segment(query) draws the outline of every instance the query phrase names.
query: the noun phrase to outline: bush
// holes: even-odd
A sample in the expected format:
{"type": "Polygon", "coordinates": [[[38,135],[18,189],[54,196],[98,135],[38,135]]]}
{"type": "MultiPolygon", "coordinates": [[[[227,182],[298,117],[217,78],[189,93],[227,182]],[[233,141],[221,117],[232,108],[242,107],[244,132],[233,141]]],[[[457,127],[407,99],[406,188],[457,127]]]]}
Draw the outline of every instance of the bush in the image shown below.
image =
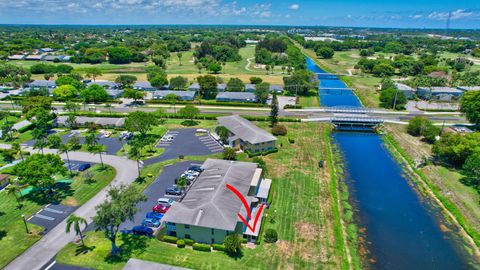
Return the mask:
{"type": "Polygon", "coordinates": [[[265,242],[269,243],[273,243],[277,242],[278,238],[278,234],[276,230],[272,229],[267,229],[265,232],[264,238],[265,242]]]}
{"type": "Polygon", "coordinates": [[[242,245],[243,238],[238,234],[231,234],[233,235],[228,235],[224,240],[225,251],[231,256],[233,255],[237,255],[241,253],[242,245]]]}
{"type": "Polygon", "coordinates": [[[226,250],[225,246],[221,244],[212,244],[212,246],[213,250],[224,251],[226,250]]]}
{"type": "Polygon", "coordinates": [[[184,240],[180,239],[179,241],[178,239],[176,243],[178,248],[185,248],[185,244],[186,245],[184,240]]]}
{"type": "Polygon", "coordinates": [[[287,129],[284,125],[280,125],[276,124],[278,125],[273,126],[272,130],[272,134],[276,136],[283,136],[287,134],[287,129]]]}
{"type": "Polygon", "coordinates": [[[170,243],[177,244],[178,238],[173,236],[169,236],[167,235],[163,237],[162,240],[162,241],[170,243]]]}
{"type": "Polygon", "coordinates": [[[189,246],[193,246],[191,245],[195,244],[195,241],[191,239],[184,239],[185,244],[189,246]]]}
{"type": "Polygon", "coordinates": [[[223,152],[223,159],[226,160],[236,160],[236,153],[235,149],[231,148],[225,148],[223,152]]]}
{"type": "Polygon", "coordinates": [[[294,140],[293,136],[288,136],[288,139],[289,143],[294,144],[295,142],[295,138],[294,140]]]}
{"type": "Polygon", "coordinates": [[[211,246],[206,244],[204,244],[196,243],[192,245],[193,250],[203,251],[210,252],[211,252],[211,246]]]}

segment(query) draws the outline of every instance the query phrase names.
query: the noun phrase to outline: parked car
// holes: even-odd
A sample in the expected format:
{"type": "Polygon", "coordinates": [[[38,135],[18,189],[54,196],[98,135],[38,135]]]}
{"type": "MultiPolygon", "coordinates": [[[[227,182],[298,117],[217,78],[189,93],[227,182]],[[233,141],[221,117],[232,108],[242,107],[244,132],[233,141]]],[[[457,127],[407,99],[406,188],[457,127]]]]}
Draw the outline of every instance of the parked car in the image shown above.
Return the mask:
{"type": "Polygon", "coordinates": [[[158,204],[166,205],[167,206],[171,206],[174,202],[174,200],[169,198],[160,198],[157,200],[158,204]]]}
{"type": "Polygon", "coordinates": [[[127,140],[128,140],[132,138],[133,137],[133,133],[132,132],[124,131],[118,136],[122,139],[127,140]]]}
{"type": "Polygon", "coordinates": [[[191,175],[192,175],[196,177],[197,176],[201,173],[193,170],[188,170],[184,172],[186,173],[184,174],[191,175]]]}
{"type": "Polygon", "coordinates": [[[194,180],[195,180],[196,177],[195,176],[183,173],[181,176],[182,177],[186,178],[188,182],[190,182],[194,180]]]}
{"type": "Polygon", "coordinates": [[[153,235],[153,230],[151,228],[144,226],[134,226],[132,230],[133,234],[138,235],[144,235],[149,236],[153,235]]]}
{"type": "Polygon", "coordinates": [[[190,170],[194,171],[199,172],[199,173],[203,171],[204,170],[200,167],[202,166],[195,165],[193,165],[189,167],[188,170],[190,170]]]}
{"type": "Polygon", "coordinates": [[[169,142],[173,141],[173,136],[171,135],[164,135],[161,139],[162,142],[169,142]]]}
{"type": "Polygon", "coordinates": [[[156,228],[160,226],[160,221],[156,219],[148,218],[147,218],[143,220],[142,225],[148,227],[154,227],[156,228]]]}
{"type": "Polygon", "coordinates": [[[159,213],[166,213],[169,209],[171,207],[167,206],[169,207],[159,204],[157,205],[155,205],[152,209],[152,211],[159,213]]]}
{"type": "Polygon", "coordinates": [[[181,195],[182,193],[181,189],[175,186],[173,186],[166,189],[166,194],[171,195],[181,195]]]}
{"type": "Polygon", "coordinates": [[[91,164],[87,163],[83,164],[82,164],[78,167],[78,171],[82,172],[90,168],[91,166],[91,164]]]}
{"type": "Polygon", "coordinates": [[[155,212],[150,212],[146,214],[146,218],[151,219],[155,219],[160,221],[163,218],[164,214],[155,212]]]}

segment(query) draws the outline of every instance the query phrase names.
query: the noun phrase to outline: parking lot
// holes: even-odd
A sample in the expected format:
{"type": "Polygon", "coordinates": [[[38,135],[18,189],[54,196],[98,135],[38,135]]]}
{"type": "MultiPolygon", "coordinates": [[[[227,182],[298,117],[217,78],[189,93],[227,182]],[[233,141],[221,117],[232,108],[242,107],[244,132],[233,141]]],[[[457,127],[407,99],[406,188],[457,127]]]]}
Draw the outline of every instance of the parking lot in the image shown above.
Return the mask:
{"type": "Polygon", "coordinates": [[[173,139],[170,141],[161,141],[155,146],[158,148],[165,148],[164,153],[160,156],[149,159],[144,162],[145,165],[148,165],[163,161],[170,159],[176,158],[181,155],[188,156],[197,156],[208,155],[214,153],[223,152],[223,146],[215,140],[207,133],[197,134],[197,128],[189,128],[187,129],[179,129],[169,130],[164,136],[170,135],[173,139]]]}
{"type": "Polygon", "coordinates": [[[147,213],[152,211],[152,207],[156,205],[158,198],[166,197],[176,200],[179,198],[175,196],[165,195],[165,189],[173,185],[176,178],[180,177],[181,174],[192,165],[199,165],[199,162],[189,161],[185,161],[168,166],[166,166],[161,174],[145,189],[144,193],[147,197],[147,201],[139,204],[136,206],[139,208],[139,212],[137,213],[133,222],[128,221],[124,223],[120,226],[120,230],[129,230],[136,225],[140,225],[145,218],[147,213]]]}
{"type": "Polygon", "coordinates": [[[71,214],[77,207],[68,206],[60,204],[49,204],[27,219],[28,222],[34,224],[44,227],[46,231],[50,230],[71,214]]]}

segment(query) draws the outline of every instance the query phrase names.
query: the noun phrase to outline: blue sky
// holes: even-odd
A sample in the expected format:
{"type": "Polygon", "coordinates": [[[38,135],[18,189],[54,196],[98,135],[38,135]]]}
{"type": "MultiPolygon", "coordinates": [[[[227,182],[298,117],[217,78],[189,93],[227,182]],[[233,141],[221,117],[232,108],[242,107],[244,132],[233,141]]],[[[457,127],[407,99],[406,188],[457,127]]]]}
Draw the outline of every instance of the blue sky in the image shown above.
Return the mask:
{"type": "Polygon", "coordinates": [[[396,27],[429,28],[444,28],[449,12],[451,12],[451,28],[471,28],[480,29],[480,0],[362,0],[305,0],[301,1],[272,0],[268,1],[254,0],[233,1],[228,0],[72,0],[0,0],[0,23],[5,24],[258,24],[281,25],[318,25],[341,26],[396,27]]]}

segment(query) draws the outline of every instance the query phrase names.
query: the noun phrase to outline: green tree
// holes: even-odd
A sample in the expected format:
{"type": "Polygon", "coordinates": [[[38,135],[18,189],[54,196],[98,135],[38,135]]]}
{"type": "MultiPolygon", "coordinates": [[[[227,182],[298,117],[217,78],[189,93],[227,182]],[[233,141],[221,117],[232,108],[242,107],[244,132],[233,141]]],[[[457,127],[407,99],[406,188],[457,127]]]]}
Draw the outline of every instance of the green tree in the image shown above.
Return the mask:
{"type": "Polygon", "coordinates": [[[105,89],[102,87],[96,84],[92,84],[81,92],[81,97],[85,99],[85,101],[90,102],[96,102],[105,101],[109,96],[105,89]]]}
{"type": "Polygon", "coordinates": [[[182,90],[186,89],[188,83],[188,79],[182,76],[176,76],[170,80],[170,89],[175,90],[182,90]]]}
{"type": "Polygon", "coordinates": [[[81,225],[84,225],[85,227],[88,225],[86,220],[83,218],[82,217],[72,214],[67,218],[66,225],[66,233],[70,233],[72,225],[75,232],[75,234],[79,236],[82,243],[82,246],[85,246],[83,233],[82,232],[81,225]]]}
{"type": "Polygon", "coordinates": [[[224,160],[236,160],[236,152],[234,148],[233,148],[228,147],[224,149],[223,154],[223,156],[222,154],[224,160]]]}
{"type": "Polygon", "coordinates": [[[55,83],[57,86],[58,87],[65,85],[69,85],[74,87],[78,90],[80,90],[84,88],[84,84],[80,81],[74,78],[70,75],[62,75],[64,76],[59,76],[55,82],[55,83]]]}
{"type": "Polygon", "coordinates": [[[14,170],[15,175],[19,178],[20,183],[30,185],[39,189],[48,190],[52,193],[54,192],[53,188],[55,183],[54,176],[58,174],[65,175],[66,171],[63,160],[57,155],[51,154],[33,154],[29,156],[23,161],[15,165],[14,170]]]}
{"type": "Polygon", "coordinates": [[[99,144],[91,146],[88,149],[89,152],[94,154],[98,154],[100,158],[101,163],[101,167],[104,168],[104,166],[102,154],[104,151],[104,146],[99,144]]]}
{"type": "Polygon", "coordinates": [[[229,135],[229,131],[226,127],[222,126],[217,126],[215,129],[216,134],[220,137],[220,141],[221,140],[223,144],[227,144],[228,142],[229,135]]]}
{"type": "Polygon", "coordinates": [[[478,126],[480,126],[480,91],[467,91],[462,97],[460,102],[460,106],[461,110],[466,116],[468,120],[478,126]]]}
{"type": "Polygon", "coordinates": [[[206,76],[201,76],[197,77],[197,80],[200,86],[200,95],[205,98],[209,99],[210,98],[214,98],[216,95],[218,91],[217,86],[217,81],[215,77],[216,76],[208,75],[204,75],[206,76]]]}
{"type": "Polygon", "coordinates": [[[143,138],[147,135],[147,134],[153,127],[154,126],[158,124],[158,122],[154,113],[150,113],[142,111],[137,111],[129,113],[125,120],[125,129],[131,132],[139,132],[143,138]]]}
{"type": "Polygon", "coordinates": [[[270,117],[270,123],[272,127],[276,125],[278,122],[278,114],[279,112],[278,101],[276,93],[273,93],[271,108],[270,117]]]}
{"type": "Polygon", "coordinates": [[[149,80],[152,86],[157,88],[162,89],[164,86],[169,84],[167,77],[168,76],[164,73],[156,75],[154,77],[149,80]]]}
{"type": "Polygon", "coordinates": [[[183,56],[182,52],[177,52],[177,57],[179,61],[179,65],[182,66],[182,64],[181,60],[183,56]]]}
{"type": "Polygon", "coordinates": [[[393,89],[389,88],[389,89],[382,90],[380,93],[380,105],[384,108],[392,108],[397,110],[401,110],[404,109],[408,101],[404,93],[395,89],[393,89]]]}
{"type": "Polygon", "coordinates": [[[208,68],[208,70],[214,74],[218,74],[222,70],[222,66],[220,64],[216,63],[212,63],[210,64],[209,64],[207,68],[208,68]]]}
{"type": "Polygon", "coordinates": [[[69,156],[69,151],[73,150],[74,149],[72,144],[68,142],[67,143],[63,144],[65,143],[60,144],[58,148],[58,153],[61,154],[65,154],[67,158],[67,161],[68,169],[70,173],[70,175],[74,175],[73,174],[71,166],[71,162],[69,156]]]}
{"type": "Polygon", "coordinates": [[[200,110],[193,105],[191,104],[187,104],[185,107],[179,110],[179,114],[183,116],[182,117],[186,118],[193,122],[193,121],[195,118],[200,112],[200,110]]]}
{"type": "Polygon", "coordinates": [[[135,143],[137,144],[131,144],[131,146],[128,153],[128,157],[136,161],[138,174],[140,175],[140,161],[142,157],[142,153],[143,145],[141,144],[135,143]]]}
{"type": "Polygon", "coordinates": [[[409,122],[407,126],[407,131],[410,135],[415,136],[420,136],[424,133],[423,132],[428,125],[432,122],[425,117],[419,116],[415,116],[409,120],[409,122]]]}
{"type": "Polygon", "coordinates": [[[295,70],[291,76],[287,76],[283,78],[285,88],[290,94],[297,95],[307,95],[311,89],[315,89],[318,88],[318,80],[315,74],[309,71],[305,70],[295,70]]]}
{"type": "Polygon", "coordinates": [[[251,77],[250,79],[250,83],[253,84],[258,84],[263,82],[263,79],[259,77],[251,77]]]}
{"type": "Polygon", "coordinates": [[[49,148],[58,149],[62,143],[62,140],[60,136],[56,134],[52,134],[47,137],[47,144],[51,147],[49,148]]]}
{"type": "Polygon", "coordinates": [[[241,79],[237,78],[230,78],[226,86],[226,91],[233,92],[243,92],[245,89],[245,85],[241,79]]]}
{"type": "Polygon", "coordinates": [[[240,235],[236,234],[232,234],[225,237],[224,241],[225,251],[231,256],[237,256],[241,253],[242,245],[242,240],[240,235]]]}
{"type": "Polygon", "coordinates": [[[73,136],[68,139],[67,144],[69,144],[70,145],[72,150],[77,150],[81,148],[80,139],[78,136],[73,136]]]}
{"type": "Polygon", "coordinates": [[[144,98],[146,94],[144,91],[135,90],[133,89],[127,88],[124,90],[123,97],[127,98],[134,99],[134,101],[136,101],[144,98]]]}
{"type": "Polygon", "coordinates": [[[270,228],[266,230],[264,236],[265,234],[265,242],[269,243],[273,243],[277,242],[278,238],[278,234],[276,230],[270,228]]]}
{"type": "Polygon", "coordinates": [[[109,63],[114,64],[127,64],[131,62],[131,57],[132,55],[128,48],[122,47],[116,47],[108,49],[109,63]]]}
{"type": "Polygon", "coordinates": [[[432,144],[436,141],[437,136],[441,135],[440,134],[441,129],[439,127],[435,126],[431,123],[426,126],[427,127],[423,130],[422,134],[424,138],[425,141],[432,144]]]}
{"type": "Polygon", "coordinates": [[[167,95],[166,95],[164,99],[169,102],[169,103],[173,105],[174,110],[174,114],[176,114],[176,103],[178,102],[180,98],[176,95],[172,93],[167,95]]]}
{"type": "Polygon", "coordinates": [[[119,75],[115,80],[116,83],[120,84],[120,86],[122,89],[129,88],[137,81],[137,77],[132,75],[119,75]]]}
{"type": "Polygon", "coordinates": [[[469,176],[476,178],[480,180],[480,150],[475,150],[477,151],[473,153],[468,157],[463,165],[463,169],[466,171],[469,176]]]}
{"type": "Polygon", "coordinates": [[[254,92],[257,99],[259,103],[265,104],[269,96],[270,83],[261,83],[256,85],[255,92],[254,92]]]}
{"type": "Polygon", "coordinates": [[[117,255],[121,250],[117,247],[116,242],[117,234],[121,224],[128,220],[133,222],[135,215],[138,212],[137,203],[147,200],[146,196],[140,191],[135,188],[135,186],[129,186],[121,185],[119,186],[111,187],[108,191],[108,198],[103,202],[95,207],[96,212],[96,216],[93,217],[93,222],[97,230],[104,232],[105,236],[111,243],[111,255],[117,255]]]}
{"type": "Polygon", "coordinates": [[[395,71],[395,68],[391,65],[387,63],[379,63],[374,66],[372,70],[372,73],[379,77],[383,77],[390,76],[394,75],[395,71]]]}
{"type": "Polygon", "coordinates": [[[334,51],[332,48],[328,47],[324,46],[326,47],[321,47],[317,49],[317,56],[318,56],[325,59],[329,59],[333,58],[335,52],[334,51]]]}
{"type": "Polygon", "coordinates": [[[5,189],[8,195],[12,195],[14,196],[17,203],[19,209],[23,207],[23,205],[21,202],[21,197],[17,195],[20,194],[21,190],[19,186],[18,185],[14,183],[10,183],[5,189]]]}
{"type": "Polygon", "coordinates": [[[88,78],[92,78],[95,83],[96,78],[103,75],[101,70],[100,69],[95,67],[93,67],[85,69],[85,76],[88,78]]]}

